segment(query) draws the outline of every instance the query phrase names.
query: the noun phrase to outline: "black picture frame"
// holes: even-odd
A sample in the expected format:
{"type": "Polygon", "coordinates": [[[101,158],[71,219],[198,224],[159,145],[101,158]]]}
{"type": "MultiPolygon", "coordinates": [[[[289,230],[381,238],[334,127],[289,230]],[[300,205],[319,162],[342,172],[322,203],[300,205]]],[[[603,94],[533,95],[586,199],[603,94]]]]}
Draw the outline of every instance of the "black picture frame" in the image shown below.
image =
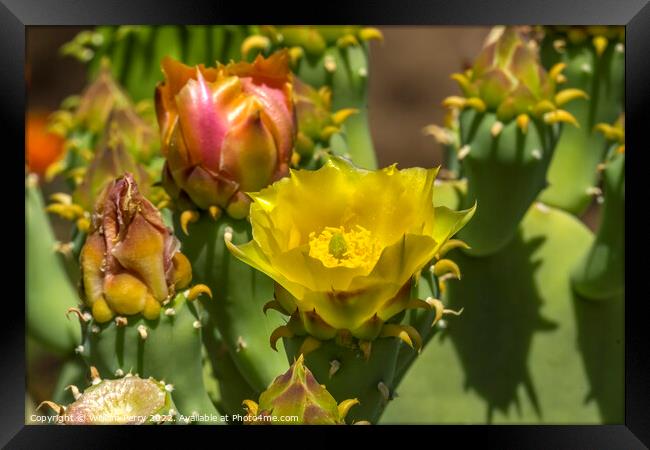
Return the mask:
{"type": "MultiPolygon", "coordinates": [[[[585,426],[436,426],[435,430],[424,431],[433,446],[448,440],[458,447],[478,439],[484,445],[500,448],[646,448],[650,443],[650,376],[650,358],[647,316],[644,310],[646,300],[642,294],[634,297],[628,292],[644,292],[633,289],[645,279],[641,273],[647,265],[627,262],[643,260],[643,233],[649,223],[639,212],[643,207],[643,167],[639,158],[650,149],[644,148],[642,136],[648,127],[647,113],[650,96],[650,5],[648,0],[467,0],[369,1],[352,4],[348,1],[330,1],[318,3],[286,3],[284,11],[276,1],[260,5],[218,0],[174,2],[170,1],[64,0],[0,0],[0,105],[5,149],[3,158],[12,154],[16,159],[2,177],[6,182],[3,198],[14,197],[18,202],[19,164],[25,167],[19,147],[24,140],[24,119],[26,92],[24,73],[26,26],[42,25],[156,24],[165,23],[204,24],[227,23],[337,23],[409,25],[483,25],[506,24],[577,25],[626,25],[626,124],[628,171],[627,205],[636,205],[637,216],[626,219],[626,297],[625,330],[625,423],[621,425],[585,426]]],[[[2,334],[3,366],[0,377],[0,444],[9,448],[97,448],[127,442],[132,445],[133,427],[61,427],[24,425],[25,349],[24,306],[16,296],[4,298],[2,334]]],[[[393,426],[379,427],[343,427],[367,436],[394,433],[393,426]]],[[[195,432],[215,434],[223,428],[205,427],[189,427],[195,432]]],[[[327,428],[328,438],[336,440],[340,431],[327,428]]],[[[148,429],[148,438],[168,432],[148,429]]],[[[7,231],[16,236],[15,219],[7,231]]],[[[241,432],[242,427],[230,427],[232,432],[241,432]]],[[[20,270],[15,261],[9,269],[20,270]]],[[[18,274],[10,280],[15,286],[18,274]]]]}

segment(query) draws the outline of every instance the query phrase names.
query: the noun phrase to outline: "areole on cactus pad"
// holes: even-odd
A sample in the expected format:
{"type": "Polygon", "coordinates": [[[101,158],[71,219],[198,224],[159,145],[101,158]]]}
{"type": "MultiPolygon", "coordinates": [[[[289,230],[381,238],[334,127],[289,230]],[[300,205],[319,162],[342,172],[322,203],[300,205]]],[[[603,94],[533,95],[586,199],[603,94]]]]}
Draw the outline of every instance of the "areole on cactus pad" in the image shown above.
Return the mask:
{"type": "Polygon", "coordinates": [[[328,148],[331,138],[335,133],[340,133],[343,123],[351,116],[359,112],[356,108],[343,108],[335,112],[331,111],[332,91],[328,86],[322,86],[318,90],[296,77],[294,77],[294,97],[298,126],[295,149],[292,161],[293,167],[311,167],[316,163],[320,162],[321,156],[317,154],[317,150],[324,151],[328,148]]]}

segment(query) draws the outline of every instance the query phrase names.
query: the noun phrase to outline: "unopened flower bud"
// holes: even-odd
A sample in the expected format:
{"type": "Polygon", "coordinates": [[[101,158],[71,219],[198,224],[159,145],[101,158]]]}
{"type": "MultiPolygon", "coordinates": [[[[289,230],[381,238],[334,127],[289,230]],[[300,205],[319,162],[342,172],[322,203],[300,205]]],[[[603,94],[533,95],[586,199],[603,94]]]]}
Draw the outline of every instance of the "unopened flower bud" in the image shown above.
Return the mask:
{"type": "Polygon", "coordinates": [[[177,290],[186,287],[191,279],[191,269],[183,255],[179,253],[179,242],[163,222],[159,211],[140,193],[132,175],[128,173],[109,184],[97,203],[88,237],[80,255],[82,274],[82,290],[85,302],[92,310],[94,318],[99,322],[109,321],[116,315],[131,315],[141,313],[148,319],[158,318],[161,303],[177,290]]]}

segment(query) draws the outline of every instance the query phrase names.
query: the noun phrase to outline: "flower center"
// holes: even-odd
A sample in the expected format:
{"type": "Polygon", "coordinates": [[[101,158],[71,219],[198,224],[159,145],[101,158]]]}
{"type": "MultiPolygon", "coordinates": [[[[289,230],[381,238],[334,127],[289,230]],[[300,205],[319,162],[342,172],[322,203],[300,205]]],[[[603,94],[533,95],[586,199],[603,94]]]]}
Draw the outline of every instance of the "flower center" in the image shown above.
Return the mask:
{"type": "Polygon", "coordinates": [[[347,232],[344,227],[325,227],[321,233],[317,235],[314,231],[309,235],[310,256],[319,260],[327,267],[336,267],[341,266],[351,268],[363,267],[368,268],[375,265],[381,253],[381,246],[368,230],[358,225],[347,232]]]}

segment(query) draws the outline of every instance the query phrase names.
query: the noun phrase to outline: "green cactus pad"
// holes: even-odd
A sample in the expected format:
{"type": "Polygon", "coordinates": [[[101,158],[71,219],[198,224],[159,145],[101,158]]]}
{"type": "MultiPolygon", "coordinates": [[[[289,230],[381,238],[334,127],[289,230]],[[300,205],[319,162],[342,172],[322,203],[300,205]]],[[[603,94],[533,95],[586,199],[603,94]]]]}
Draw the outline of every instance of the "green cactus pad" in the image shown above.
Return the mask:
{"type": "Polygon", "coordinates": [[[204,379],[207,386],[216,385],[214,392],[208,392],[221,413],[230,417],[233,422],[240,422],[239,418],[243,412],[242,402],[247,399],[255,398],[259,394],[248,383],[237,367],[226,345],[223,341],[215,325],[210,324],[203,328],[203,340],[206,351],[207,360],[204,367],[204,379]]]}
{"type": "Polygon", "coordinates": [[[250,386],[258,393],[264,390],[273,379],[287,368],[287,362],[280,352],[273,351],[269,344],[269,337],[274,329],[284,323],[279,317],[264,314],[262,309],[264,304],[273,298],[273,282],[266,276],[240,261],[227,250],[224,241],[224,233],[227,228],[231,228],[233,232],[233,240],[236,244],[247,242],[251,239],[250,224],[244,220],[234,220],[225,215],[216,222],[205,212],[195,223],[190,223],[188,227],[189,235],[181,235],[182,248],[192,265],[194,282],[205,283],[212,289],[215,298],[204,301],[204,305],[209,313],[210,321],[206,327],[217,326],[235,364],[250,386]]]}
{"type": "Polygon", "coordinates": [[[544,187],[546,172],[553,153],[560,126],[556,124],[551,126],[539,123],[535,120],[531,121],[527,132],[523,133],[515,121],[505,124],[498,135],[494,136],[492,132],[495,123],[499,123],[494,113],[480,113],[472,109],[463,111],[460,116],[461,141],[467,152],[462,161],[464,173],[467,178],[468,191],[462,205],[470,208],[476,201],[477,207],[476,215],[460,233],[459,237],[471,245],[470,254],[480,256],[493,254],[503,248],[515,235],[517,227],[530,205],[544,187]]]}
{"type": "Polygon", "coordinates": [[[615,298],[623,294],[625,273],[625,154],[616,154],[606,164],[603,174],[603,182],[604,200],[600,224],[593,243],[581,262],[575,269],[573,275],[573,286],[578,293],[586,298],[599,300],[615,298]]]}
{"type": "Polygon", "coordinates": [[[332,88],[332,110],[336,111],[347,108],[353,108],[359,111],[346,120],[344,126],[344,134],[346,139],[348,155],[359,167],[370,169],[376,169],[378,165],[368,125],[368,110],[367,106],[368,84],[368,44],[359,45],[342,48],[335,47],[329,48],[315,61],[305,59],[300,62],[296,72],[300,78],[315,87],[328,86],[332,88]]]}
{"type": "Polygon", "coordinates": [[[483,259],[455,254],[455,259],[463,269],[463,281],[448,281],[445,302],[452,308],[466,307],[459,320],[448,321],[416,361],[398,389],[398,397],[388,406],[381,423],[622,423],[624,418],[623,299],[619,298],[605,303],[589,303],[573,294],[569,278],[570,271],[594,240],[587,228],[571,216],[559,210],[533,207],[526,215],[515,238],[499,253],[483,259]]]}
{"type": "Polygon", "coordinates": [[[588,189],[596,185],[597,177],[597,166],[603,159],[602,150],[606,142],[602,135],[593,129],[598,122],[612,123],[623,109],[625,52],[623,41],[612,40],[600,56],[589,39],[575,44],[568,42],[564,33],[558,34],[550,30],[542,43],[541,49],[542,63],[548,68],[560,62],[565,64],[566,88],[580,88],[588,94],[589,99],[572,102],[566,105],[565,109],[576,117],[581,128],[564,127],[547,174],[549,185],[541,194],[540,200],[550,205],[558,207],[579,216],[587,209],[592,199],[588,189]],[[565,42],[565,46],[559,52],[556,48],[558,40],[565,42]]]}
{"type": "Polygon", "coordinates": [[[56,252],[56,241],[46,213],[42,196],[36,177],[32,175],[27,178],[25,195],[26,247],[26,316],[27,332],[44,346],[61,354],[72,354],[74,348],[80,340],[79,328],[75,322],[66,318],[66,310],[78,305],[78,295],[67,274],[61,260],[62,256],[56,252]]]}
{"type": "Polygon", "coordinates": [[[159,318],[155,321],[147,320],[140,316],[129,316],[127,325],[118,326],[115,320],[103,325],[97,324],[92,320],[84,324],[84,341],[78,351],[89,365],[96,367],[101,374],[121,375],[129,373],[137,374],[142,377],[153,377],[170,385],[179,413],[187,418],[195,413],[202,415],[206,420],[197,421],[218,425],[221,421],[204,388],[202,369],[201,321],[196,306],[186,300],[185,295],[181,293],[164,306],[159,318]]]}

